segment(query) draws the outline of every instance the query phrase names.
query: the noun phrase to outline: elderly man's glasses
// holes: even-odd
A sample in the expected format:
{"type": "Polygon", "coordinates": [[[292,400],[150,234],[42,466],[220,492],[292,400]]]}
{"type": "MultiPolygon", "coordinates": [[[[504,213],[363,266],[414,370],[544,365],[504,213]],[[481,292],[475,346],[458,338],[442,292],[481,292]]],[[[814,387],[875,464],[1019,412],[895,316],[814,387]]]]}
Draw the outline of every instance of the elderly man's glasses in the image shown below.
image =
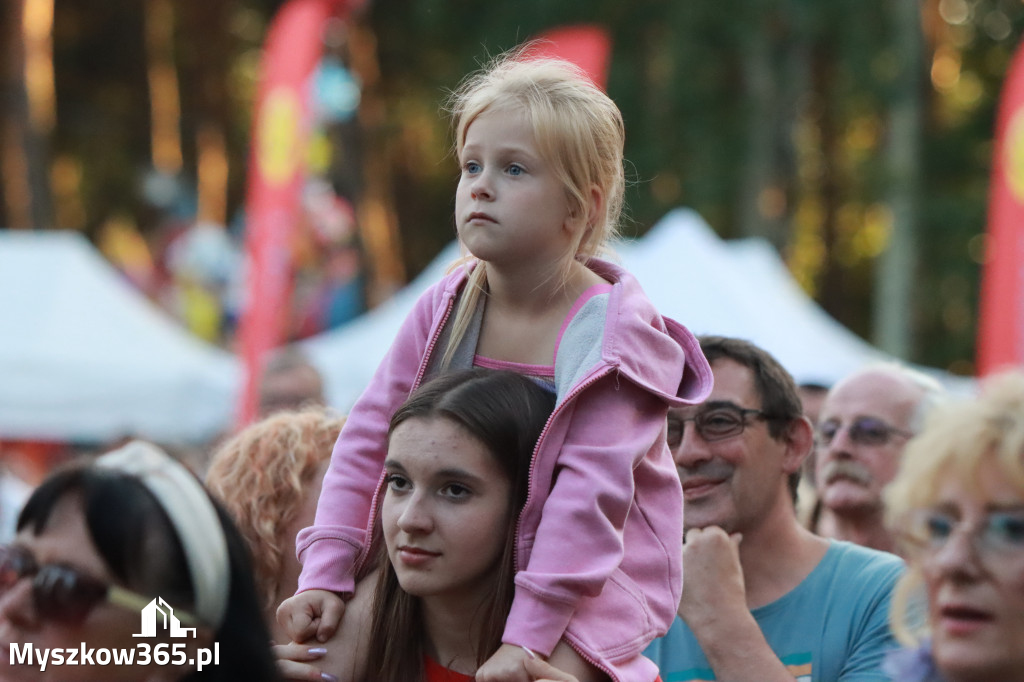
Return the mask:
{"type": "Polygon", "coordinates": [[[682,442],[686,423],[693,422],[695,430],[705,442],[718,441],[738,435],[744,431],[750,417],[767,420],[773,418],[760,410],[741,407],[731,403],[716,403],[702,408],[693,417],[686,417],[670,412],[667,423],[667,441],[670,448],[674,449],[682,442]]]}
{"type": "MultiPolygon", "coordinates": [[[[849,440],[858,445],[871,446],[878,446],[886,444],[892,436],[897,435],[909,438],[914,435],[910,432],[897,428],[876,417],[858,417],[847,427],[849,440]]],[[[842,429],[842,424],[835,420],[828,420],[820,425],[817,432],[817,445],[829,446],[842,429]]]]}
{"type": "MultiPolygon", "coordinates": [[[[61,564],[38,564],[33,556],[27,549],[16,546],[0,546],[0,596],[10,590],[23,578],[30,578],[35,610],[38,615],[49,620],[71,624],[80,624],[97,605],[107,603],[140,612],[152,599],[84,574],[72,567],[61,564]]],[[[195,620],[191,615],[177,609],[174,614],[183,622],[191,622],[195,620]]]]}
{"type": "Polygon", "coordinates": [[[969,523],[946,511],[940,510],[926,510],[913,515],[903,538],[911,552],[928,559],[942,551],[958,533],[967,535],[979,557],[985,558],[1024,556],[1024,509],[988,512],[979,522],[969,523]]]}

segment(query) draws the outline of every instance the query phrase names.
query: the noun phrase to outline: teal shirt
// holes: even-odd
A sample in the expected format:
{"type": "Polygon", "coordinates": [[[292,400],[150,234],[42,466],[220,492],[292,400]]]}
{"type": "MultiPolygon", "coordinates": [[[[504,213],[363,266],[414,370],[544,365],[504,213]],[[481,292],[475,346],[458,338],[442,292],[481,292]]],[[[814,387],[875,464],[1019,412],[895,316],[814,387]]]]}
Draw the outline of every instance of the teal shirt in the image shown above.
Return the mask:
{"type": "MultiPolygon", "coordinates": [[[[903,561],[896,556],[840,541],[833,541],[817,567],[793,590],[774,602],[753,610],[752,614],[771,648],[798,682],[887,682],[889,678],[880,670],[887,652],[897,647],[887,623],[892,590],[903,569],[903,561]]],[[[678,616],[666,636],[654,641],[644,653],[659,666],[663,682],[691,682],[715,680],[715,676],[689,627],[678,616]]]]}

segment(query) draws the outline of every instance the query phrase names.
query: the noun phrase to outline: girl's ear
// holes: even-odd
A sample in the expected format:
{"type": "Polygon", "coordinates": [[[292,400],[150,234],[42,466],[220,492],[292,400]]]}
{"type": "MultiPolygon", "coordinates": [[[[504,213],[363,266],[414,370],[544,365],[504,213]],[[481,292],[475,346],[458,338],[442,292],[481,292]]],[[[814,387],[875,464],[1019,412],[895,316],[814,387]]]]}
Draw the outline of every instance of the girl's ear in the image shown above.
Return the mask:
{"type": "Polygon", "coordinates": [[[584,234],[595,226],[604,208],[604,193],[597,185],[593,185],[590,190],[584,209],[582,217],[572,211],[563,227],[571,232],[569,233],[574,233],[579,230],[580,234],[584,234]]]}

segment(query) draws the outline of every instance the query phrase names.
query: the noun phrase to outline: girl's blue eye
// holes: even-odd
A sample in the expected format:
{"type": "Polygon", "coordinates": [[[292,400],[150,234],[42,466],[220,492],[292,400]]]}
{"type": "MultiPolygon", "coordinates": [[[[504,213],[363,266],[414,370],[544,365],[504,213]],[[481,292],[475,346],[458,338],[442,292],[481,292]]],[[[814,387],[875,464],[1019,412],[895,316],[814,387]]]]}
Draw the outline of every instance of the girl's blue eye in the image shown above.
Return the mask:
{"type": "Polygon", "coordinates": [[[520,166],[516,164],[511,164],[508,169],[508,173],[513,176],[518,176],[524,174],[524,169],[520,166]]]}
{"type": "Polygon", "coordinates": [[[467,173],[474,174],[479,172],[481,167],[478,163],[473,161],[470,161],[464,164],[464,168],[467,173]]]}

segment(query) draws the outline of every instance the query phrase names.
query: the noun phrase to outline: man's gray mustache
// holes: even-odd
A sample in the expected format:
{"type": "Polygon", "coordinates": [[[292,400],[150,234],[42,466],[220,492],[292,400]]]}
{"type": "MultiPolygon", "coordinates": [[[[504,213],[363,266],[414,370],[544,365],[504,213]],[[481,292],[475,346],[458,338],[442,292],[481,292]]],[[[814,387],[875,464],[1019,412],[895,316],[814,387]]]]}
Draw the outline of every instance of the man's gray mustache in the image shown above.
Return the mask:
{"type": "Polygon", "coordinates": [[[846,478],[862,485],[868,485],[873,481],[873,477],[869,470],[859,463],[853,461],[843,460],[827,462],[820,475],[827,485],[840,478],[846,478]]]}

